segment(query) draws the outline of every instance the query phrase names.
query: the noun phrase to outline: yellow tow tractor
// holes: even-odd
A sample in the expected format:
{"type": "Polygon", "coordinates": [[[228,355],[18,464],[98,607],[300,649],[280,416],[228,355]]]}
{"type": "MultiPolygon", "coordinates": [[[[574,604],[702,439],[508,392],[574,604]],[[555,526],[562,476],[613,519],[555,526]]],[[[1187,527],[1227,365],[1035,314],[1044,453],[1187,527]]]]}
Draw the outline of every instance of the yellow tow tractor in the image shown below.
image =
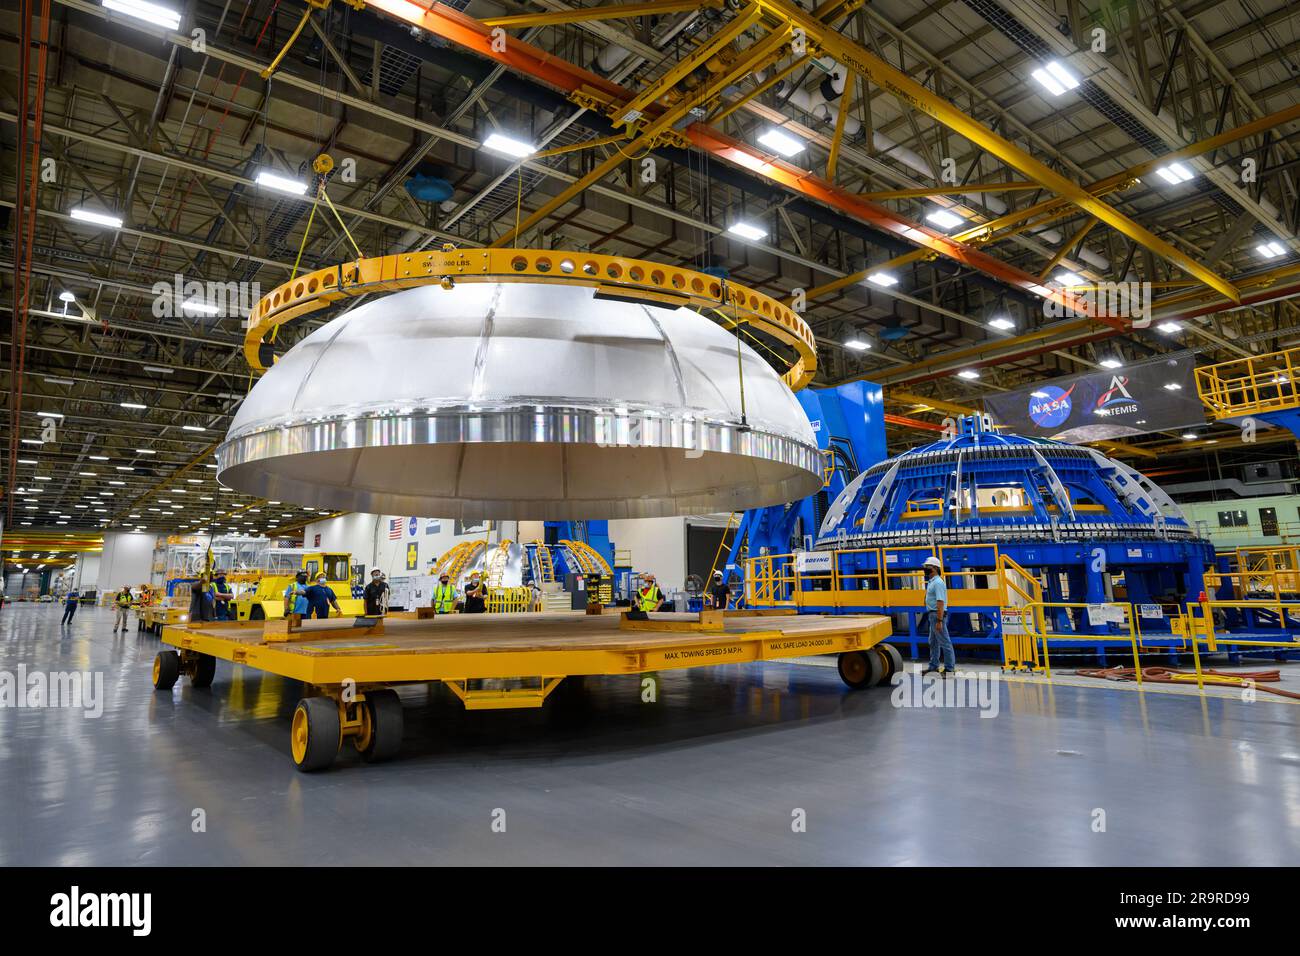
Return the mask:
{"type": "Polygon", "coordinates": [[[284,594],[287,587],[295,578],[299,570],[306,572],[309,585],[315,583],[316,575],[323,571],[327,578],[327,584],[335,593],[341,612],[340,616],[361,616],[364,612],[364,601],[352,597],[351,555],[347,553],[307,552],[301,554],[301,565],[291,570],[283,566],[274,566],[259,578],[256,589],[236,596],[230,603],[237,621],[274,620],[284,618],[284,594]]]}

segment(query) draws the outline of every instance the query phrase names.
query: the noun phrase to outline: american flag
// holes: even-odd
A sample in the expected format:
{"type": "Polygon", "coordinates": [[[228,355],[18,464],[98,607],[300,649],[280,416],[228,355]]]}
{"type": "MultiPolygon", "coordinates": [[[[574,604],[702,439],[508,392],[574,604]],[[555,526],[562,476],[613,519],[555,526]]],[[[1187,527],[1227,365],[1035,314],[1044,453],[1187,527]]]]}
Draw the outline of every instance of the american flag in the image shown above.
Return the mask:
{"type": "Polygon", "coordinates": [[[404,524],[403,519],[399,518],[390,519],[388,536],[389,540],[398,540],[402,538],[404,524]]]}

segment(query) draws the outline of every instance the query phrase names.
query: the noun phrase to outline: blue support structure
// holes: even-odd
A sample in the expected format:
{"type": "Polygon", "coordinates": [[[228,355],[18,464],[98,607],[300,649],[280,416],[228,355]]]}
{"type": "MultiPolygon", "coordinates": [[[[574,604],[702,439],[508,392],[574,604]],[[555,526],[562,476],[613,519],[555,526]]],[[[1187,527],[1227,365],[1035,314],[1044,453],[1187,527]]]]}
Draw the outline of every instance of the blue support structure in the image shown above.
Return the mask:
{"type": "Polygon", "coordinates": [[[861,471],[886,457],[883,393],[881,387],[872,383],[859,381],[828,389],[805,389],[795,394],[811,422],[819,447],[827,458],[827,483],[821,491],[797,502],[746,511],[742,516],[723,567],[724,578],[735,590],[743,590],[743,557],[766,553],[780,553],[814,539],[830,504],[861,471]]]}

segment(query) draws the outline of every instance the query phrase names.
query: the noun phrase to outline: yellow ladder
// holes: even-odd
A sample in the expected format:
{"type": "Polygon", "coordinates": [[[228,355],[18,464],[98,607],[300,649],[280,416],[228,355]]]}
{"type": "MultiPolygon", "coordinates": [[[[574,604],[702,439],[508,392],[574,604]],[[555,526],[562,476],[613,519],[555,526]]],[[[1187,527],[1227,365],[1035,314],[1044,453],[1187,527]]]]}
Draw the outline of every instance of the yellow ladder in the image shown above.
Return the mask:
{"type": "Polygon", "coordinates": [[[538,539],[533,542],[537,566],[535,574],[540,583],[553,583],[555,579],[553,566],[548,546],[538,539]]]}

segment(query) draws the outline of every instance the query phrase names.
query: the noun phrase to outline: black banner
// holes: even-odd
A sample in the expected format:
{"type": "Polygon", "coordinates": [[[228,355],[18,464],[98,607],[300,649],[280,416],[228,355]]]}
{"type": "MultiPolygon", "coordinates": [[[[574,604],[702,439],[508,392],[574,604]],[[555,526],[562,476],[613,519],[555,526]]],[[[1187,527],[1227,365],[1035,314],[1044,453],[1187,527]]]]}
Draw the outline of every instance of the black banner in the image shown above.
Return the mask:
{"type": "Polygon", "coordinates": [[[1070,442],[1088,442],[1205,424],[1205,410],[1197,394],[1194,377],[1194,357],[1187,351],[1117,368],[1049,381],[1028,388],[985,396],[985,409],[1006,432],[1032,437],[1050,438],[1070,442]]]}

